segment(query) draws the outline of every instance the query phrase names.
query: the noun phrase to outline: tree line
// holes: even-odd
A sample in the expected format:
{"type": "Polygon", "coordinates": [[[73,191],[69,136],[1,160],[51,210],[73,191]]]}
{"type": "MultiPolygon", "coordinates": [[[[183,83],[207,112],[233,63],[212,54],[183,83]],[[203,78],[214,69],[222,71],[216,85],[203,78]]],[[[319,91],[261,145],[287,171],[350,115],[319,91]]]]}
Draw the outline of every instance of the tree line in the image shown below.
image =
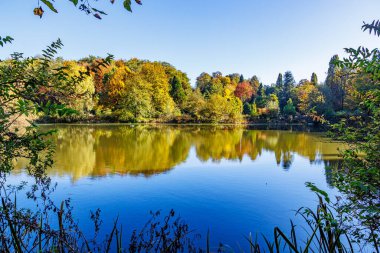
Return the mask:
{"type": "MultiPolygon", "coordinates": [[[[70,61],[57,58],[52,62],[50,67],[43,70],[47,72],[59,70],[69,78],[50,80],[56,84],[46,86],[37,91],[37,99],[42,108],[55,108],[55,113],[40,111],[36,112],[37,117],[44,122],[59,121],[71,122],[76,121],[139,122],[200,122],[223,123],[285,121],[320,122],[326,119],[332,119],[355,114],[356,106],[358,102],[355,98],[355,91],[359,88],[365,88],[366,76],[350,76],[348,68],[341,68],[335,64],[340,58],[336,55],[330,60],[327,78],[324,82],[319,82],[317,76],[314,72],[309,79],[303,79],[297,83],[291,71],[279,74],[276,83],[269,85],[263,84],[256,75],[248,79],[237,73],[224,75],[220,72],[209,73],[201,73],[196,80],[196,85],[193,89],[186,73],[165,62],[152,62],[134,58],[127,61],[123,60],[112,60],[110,64],[98,66],[99,58],[92,56],[75,61],[70,61]],[[96,71],[78,81],[73,79],[79,74],[96,67],[96,71]],[[63,104],[74,110],[72,114],[62,113],[59,109],[63,104]]],[[[0,63],[0,71],[4,72],[11,61],[7,60],[0,63]]]]}

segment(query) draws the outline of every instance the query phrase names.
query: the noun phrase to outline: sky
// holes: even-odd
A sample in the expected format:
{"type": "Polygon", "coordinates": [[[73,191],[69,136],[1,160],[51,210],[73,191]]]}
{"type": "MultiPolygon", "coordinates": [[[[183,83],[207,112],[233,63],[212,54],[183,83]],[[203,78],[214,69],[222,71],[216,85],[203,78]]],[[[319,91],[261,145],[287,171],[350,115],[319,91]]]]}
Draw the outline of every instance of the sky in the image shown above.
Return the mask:
{"type": "Polygon", "coordinates": [[[118,59],[128,59],[134,57],[154,61],[166,61],[188,74],[194,84],[197,76],[204,71],[209,73],[220,71],[224,74],[241,73],[247,78],[257,75],[264,84],[270,84],[276,81],[278,74],[289,70],[293,72],[296,80],[310,78],[312,72],[316,72],[321,82],[325,79],[329,60],[335,53],[344,56],[343,48],[363,46],[371,48],[379,46],[380,38],[361,32],[362,22],[380,19],[380,0],[143,0],[143,6],[133,5],[133,13],[128,12],[122,8],[122,0],[116,0],[114,5],[109,4],[109,0],[100,0],[93,5],[109,14],[100,21],[74,8],[70,0],[60,0],[55,3],[58,14],[46,10],[42,19],[33,15],[33,8],[37,6],[38,0],[0,0],[0,36],[11,35],[15,40],[12,44],[0,49],[0,59],[5,59],[13,52],[21,52],[28,56],[38,55],[44,47],[59,37],[65,45],[59,55],[67,59],[79,59],[89,55],[104,56],[108,53],[112,54],[118,59]]]}

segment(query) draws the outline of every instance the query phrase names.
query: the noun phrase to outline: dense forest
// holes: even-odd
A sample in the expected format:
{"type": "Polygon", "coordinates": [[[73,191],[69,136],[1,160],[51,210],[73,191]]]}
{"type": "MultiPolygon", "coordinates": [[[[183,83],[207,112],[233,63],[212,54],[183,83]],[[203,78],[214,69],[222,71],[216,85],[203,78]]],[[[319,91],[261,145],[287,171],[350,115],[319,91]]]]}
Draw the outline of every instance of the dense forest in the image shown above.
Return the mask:
{"type": "MultiPolygon", "coordinates": [[[[36,112],[37,119],[43,122],[68,122],[79,121],[102,122],[201,122],[222,123],[279,121],[284,122],[321,122],[326,119],[332,120],[344,116],[355,114],[355,100],[353,96],[358,84],[365,83],[365,76],[352,78],[348,76],[349,70],[340,68],[333,63],[340,59],[336,54],[330,61],[327,78],[324,82],[319,82],[317,76],[314,72],[309,79],[303,79],[297,83],[291,71],[280,73],[275,84],[268,85],[261,83],[257,76],[246,79],[243,75],[236,73],[227,75],[217,72],[211,74],[203,73],[197,77],[195,89],[191,86],[189,77],[183,72],[166,62],[151,62],[134,58],[127,61],[121,60],[113,60],[107,65],[97,65],[101,58],[89,57],[76,61],[69,61],[58,58],[53,61],[50,69],[55,71],[59,69],[66,78],[62,79],[57,78],[44,88],[39,90],[37,102],[45,107],[56,108],[55,113],[47,113],[43,111],[36,112]],[[74,80],[76,76],[85,71],[96,67],[97,70],[79,80],[74,80]],[[59,109],[62,104],[74,110],[70,114],[62,113],[59,109]]],[[[0,74],[4,73],[10,68],[11,60],[0,63],[0,74]]],[[[43,60],[37,58],[33,61],[43,60]]]]}

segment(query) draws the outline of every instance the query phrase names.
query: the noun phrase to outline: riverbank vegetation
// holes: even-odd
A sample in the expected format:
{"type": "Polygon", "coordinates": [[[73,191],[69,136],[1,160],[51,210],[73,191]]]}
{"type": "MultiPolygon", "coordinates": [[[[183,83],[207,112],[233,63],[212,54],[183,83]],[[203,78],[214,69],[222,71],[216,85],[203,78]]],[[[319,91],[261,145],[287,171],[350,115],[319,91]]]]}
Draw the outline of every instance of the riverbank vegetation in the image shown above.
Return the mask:
{"type": "MultiPolygon", "coordinates": [[[[41,110],[35,112],[35,119],[42,122],[186,122],[228,123],[245,122],[309,122],[319,123],[325,120],[334,120],[355,115],[357,111],[356,104],[359,102],[355,96],[355,92],[363,87],[354,87],[359,83],[365,82],[365,76],[354,77],[349,74],[350,70],[333,64],[340,58],[335,55],[330,61],[327,79],[320,83],[317,76],[314,72],[309,79],[303,79],[297,83],[290,71],[279,75],[275,84],[268,85],[261,83],[257,76],[246,78],[242,75],[237,73],[227,75],[217,72],[211,74],[203,73],[197,78],[195,87],[191,86],[188,76],[183,72],[166,62],[152,62],[138,59],[124,60],[112,60],[109,65],[96,66],[101,59],[96,57],[89,57],[76,61],[69,61],[58,58],[51,61],[49,68],[45,68],[44,72],[58,71],[67,78],[50,80],[49,84],[36,91],[36,103],[49,108],[56,108],[55,114],[41,110]],[[95,67],[97,71],[93,71],[81,81],[73,82],[75,76],[95,67]],[[74,110],[72,114],[63,114],[59,109],[64,105],[74,110]]],[[[4,75],[12,68],[13,60],[9,59],[0,63],[0,74],[4,75]]],[[[44,60],[40,56],[33,59],[34,64],[44,60]]],[[[34,70],[32,66],[24,70],[31,74],[34,70]]],[[[24,64],[32,59],[20,59],[20,63],[24,64]]]]}

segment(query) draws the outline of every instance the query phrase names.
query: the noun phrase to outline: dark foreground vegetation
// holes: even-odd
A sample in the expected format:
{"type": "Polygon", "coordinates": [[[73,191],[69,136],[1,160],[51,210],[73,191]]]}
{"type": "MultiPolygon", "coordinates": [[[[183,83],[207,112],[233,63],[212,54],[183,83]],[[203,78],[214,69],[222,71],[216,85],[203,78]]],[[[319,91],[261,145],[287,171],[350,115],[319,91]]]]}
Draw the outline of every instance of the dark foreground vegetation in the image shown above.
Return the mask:
{"type": "MultiPolygon", "coordinates": [[[[302,208],[297,212],[307,220],[308,239],[302,240],[293,224],[289,234],[278,228],[274,229],[273,239],[258,239],[254,236],[247,236],[247,244],[251,252],[354,252],[365,250],[379,252],[380,234],[380,165],[378,155],[380,151],[380,51],[362,48],[346,50],[350,57],[341,61],[335,56],[330,63],[329,74],[325,84],[319,84],[315,75],[309,80],[304,80],[297,87],[290,72],[285,73],[284,78],[280,75],[276,84],[271,86],[264,86],[254,77],[248,80],[240,75],[202,74],[197,80],[197,89],[191,89],[186,75],[168,64],[138,61],[114,61],[111,56],[105,59],[89,58],[78,62],[58,60],[54,58],[62,43],[58,41],[47,48],[39,58],[25,58],[17,52],[9,59],[0,63],[0,192],[1,196],[0,219],[0,252],[128,252],[206,252],[231,250],[222,244],[218,247],[209,244],[210,234],[203,238],[203,243],[197,243],[190,228],[172,212],[161,220],[156,212],[142,229],[133,233],[129,241],[124,241],[122,226],[116,220],[113,228],[105,238],[98,238],[101,222],[99,209],[90,214],[95,226],[93,239],[85,236],[73,216],[69,199],[57,206],[49,197],[55,186],[45,172],[53,163],[52,156],[55,149],[46,137],[54,132],[41,133],[32,121],[21,128],[19,122],[36,115],[52,119],[79,120],[93,117],[108,118],[119,121],[144,121],[154,119],[170,119],[177,116],[186,117],[196,121],[226,122],[240,120],[243,114],[250,118],[261,117],[291,117],[305,115],[319,122],[337,114],[340,118],[337,124],[331,126],[331,135],[350,144],[351,148],[343,152],[343,162],[339,168],[334,168],[332,182],[343,195],[334,203],[325,193],[309,182],[308,187],[318,194],[319,204],[316,209],[302,208]],[[35,179],[33,185],[8,185],[7,178],[14,168],[15,160],[21,157],[30,159],[26,169],[35,179]],[[21,208],[17,202],[17,194],[20,190],[27,191],[27,198],[35,204],[33,209],[21,208]]],[[[362,27],[380,35],[380,24],[375,22],[362,27]]],[[[12,40],[0,38],[3,44],[12,40]]]]}

